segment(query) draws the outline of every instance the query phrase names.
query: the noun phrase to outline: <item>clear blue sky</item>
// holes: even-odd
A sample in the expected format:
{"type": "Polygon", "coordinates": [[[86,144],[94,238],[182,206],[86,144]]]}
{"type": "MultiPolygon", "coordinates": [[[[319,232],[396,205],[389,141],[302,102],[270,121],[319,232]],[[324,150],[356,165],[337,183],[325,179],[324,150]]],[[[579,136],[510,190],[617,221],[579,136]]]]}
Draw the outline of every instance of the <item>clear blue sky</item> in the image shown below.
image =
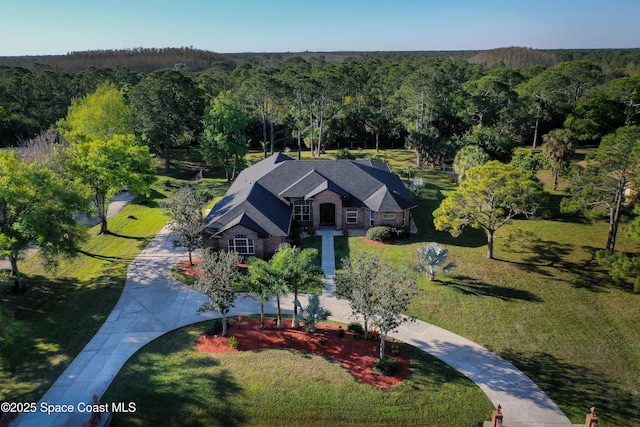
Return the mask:
{"type": "Polygon", "coordinates": [[[224,53],[247,52],[351,51],[432,50],[471,50],[513,46],[540,48],[615,48],[640,47],[640,0],[324,0],[311,2],[307,0],[81,0],[0,0],[0,56],[17,55],[62,54],[72,51],[142,47],[174,47],[189,46],[224,53]]]}

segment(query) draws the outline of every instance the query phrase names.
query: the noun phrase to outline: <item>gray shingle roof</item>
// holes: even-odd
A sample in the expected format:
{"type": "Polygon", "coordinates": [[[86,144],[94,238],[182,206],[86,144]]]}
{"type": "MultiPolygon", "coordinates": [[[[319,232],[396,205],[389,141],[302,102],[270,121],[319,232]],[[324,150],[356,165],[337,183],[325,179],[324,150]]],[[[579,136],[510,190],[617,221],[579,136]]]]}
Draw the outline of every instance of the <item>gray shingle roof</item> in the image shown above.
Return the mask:
{"type": "Polygon", "coordinates": [[[240,223],[262,235],[285,236],[289,234],[292,218],[292,208],[288,198],[310,198],[327,189],[340,194],[346,206],[365,207],[374,211],[400,211],[413,208],[416,204],[399,177],[391,172],[386,164],[369,160],[363,161],[339,160],[335,161],[319,160],[297,161],[279,152],[242,171],[238,176],[223,199],[217,203],[207,217],[207,232],[211,235],[215,235],[240,223]]]}

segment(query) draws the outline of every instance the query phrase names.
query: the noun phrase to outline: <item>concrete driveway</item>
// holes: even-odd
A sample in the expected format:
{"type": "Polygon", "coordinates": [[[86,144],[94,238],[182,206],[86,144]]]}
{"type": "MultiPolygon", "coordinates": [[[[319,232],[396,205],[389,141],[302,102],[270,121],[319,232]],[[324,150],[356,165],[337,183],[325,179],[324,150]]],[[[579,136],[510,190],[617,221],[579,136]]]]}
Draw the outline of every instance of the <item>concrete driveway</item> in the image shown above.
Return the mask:
{"type": "MultiPolygon", "coordinates": [[[[90,403],[93,395],[102,396],[122,366],[136,351],[155,338],[177,328],[219,316],[215,313],[197,314],[197,310],[207,298],[171,277],[171,268],[186,257],[185,253],[174,248],[166,226],[129,266],[125,287],[115,308],[99,331],[41,399],[40,403],[77,406],[81,402],[90,403]]],[[[470,340],[425,322],[418,321],[402,325],[392,336],[417,347],[446,362],[476,383],[495,405],[501,404],[505,426],[554,427],[571,425],[570,421],[547,395],[525,375],[510,363],[470,340]]],[[[332,320],[347,322],[353,321],[348,302],[335,298],[333,232],[322,230],[322,266],[326,273],[325,286],[321,301],[333,313],[332,320]]],[[[89,414],[75,412],[69,413],[35,413],[23,414],[10,425],[23,427],[60,426],[81,425],[89,419],[89,414]]],[[[259,313],[258,304],[240,295],[230,316],[259,313]]],[[[292,300],[289,296],[281,302],[287,314],[291,314],[292,300]]],[[[275,303],[265,306],[265,312],[275,313],[275,303]]]]}

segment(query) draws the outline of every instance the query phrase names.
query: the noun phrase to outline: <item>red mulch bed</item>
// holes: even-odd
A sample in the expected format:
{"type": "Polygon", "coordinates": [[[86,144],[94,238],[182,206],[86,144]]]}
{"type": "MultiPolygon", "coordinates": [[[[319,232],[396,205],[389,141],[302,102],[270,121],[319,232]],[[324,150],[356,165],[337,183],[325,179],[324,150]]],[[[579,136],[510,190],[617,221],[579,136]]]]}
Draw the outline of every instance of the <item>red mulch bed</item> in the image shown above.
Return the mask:
{"type": "MultiPolygon", "coordinates": [[[[260,320],[244,320],[232,323],[227,332],[227,337],[233,336],[240,342],[240,350],[231,349],[228,344],[228,338],[214,337],[201,334],[197,340],[196,347],[199,351],[211,353],[222,353],[253,350],[267,348],[288,348],[315,353],[321,355],[330,357],[338,361],[353,374],[358,381],[374,386],[383,387],[390,387],[399,384],[410,373],[410,360],[404,349],[400,345],[400,353],[396,356],[386,356],[400,361],[401,367],[399,373],[394,376],[383,376],[376,373],[373,368],[379,354],[378,350],[379,340],[371,340],[355,339],[352,333],[346,332],[343,337],[339,337],[339,327],[331,325],[319,324],[315,333],[308,333],[303,330],[290,329],[291,321],[285,321],[285,329],[279,330],[273,327],[273,320],[269,319],[267,329],[260,330],[260,320]],[[323,344],[318,343],[322,339],[326,340],[323,344]]],[[[387,340],[385,346],[388,354],[393,344],[387,340]]]]}
{"type": "MultiPolygon", "coordinates": [[[[198,266],[202,259],[194,257],[192,260],[194,265],[191,266],[188,259],[180,262],[179,264],[181,272],[187,275],[196,277],[197,273],[198,266]]],[[[247,268],[247,264],[238,264],[238,268],[247,268]]]]}
{"type": "Polygon", "coordinates": [[[369,239],[365,237],[361,237],[361,238],[364,242],[372,245],[379,246],[390,245],[397,244],[401,241],[396,239],[387,241],[388,242],[382,242],[369,239]]]}

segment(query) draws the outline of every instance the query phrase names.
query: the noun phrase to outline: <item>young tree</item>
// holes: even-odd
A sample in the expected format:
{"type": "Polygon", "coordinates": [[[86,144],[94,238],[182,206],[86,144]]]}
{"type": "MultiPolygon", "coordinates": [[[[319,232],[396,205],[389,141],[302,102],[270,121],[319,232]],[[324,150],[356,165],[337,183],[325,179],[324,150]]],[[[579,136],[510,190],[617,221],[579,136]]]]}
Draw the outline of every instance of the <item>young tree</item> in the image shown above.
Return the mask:
{"type": "Polygon", "coordinates": [[[336,292],[338,297],[348,299],[353,312],[362,316],[364,328],[363,334],[365,339],[367,339],[370,319],[373,314],[374,307],[373,290],[373,285],[377,272],[381,267],[380,259],[376,256],[368,256],[362,253],[357,253],[349,258],[342,258],[342,272],[339,272],[336,277],[336,292]]]}
{"type": "Polygon", "coordinates": [[[234,179],[236,172],[244,166],[244,158],[248,152],[248,146],[244,132],[247,124],[245,116],[229,92],[223,92],[213,99],[210,106],[205,112],[204,121],[204,130],[200,140],[201,153],[208,164],[224,167],[227,181],[234,179]]]}
{"type": "Polygon", "coordinates": [[[608,217],[609,227],[606,248],[610,253],[614,252],[621,211],[625,198],[625,193],[633,181],[637,179],[640,160],[640,126],[625,126],[604,137],[593,159],[589,160],[587,166],[578,170],[571,178],[571,182],[568,190],[572,197],[561,200],[561,208],[563,212],[572,212],[581,211],[591,218],[596,218],[604,214],[608,217]]]}
{"type": "Polygon", "coordinates": [[[451,262],[445,265],[448,255],[448,250],[434,242],[432,242],[427,245],[417,248],[418,254],[418,262],[417,269],[420,271],[425,271],[430,281],[435,280],[437,272],[441,271],[443,275],[446,275],[451,269],[455,267],[455,263],[451,262]]]}
{"type": "Polygon", "coordinates": [[[275,253],[270,261],[274,276],[278,279],[275,281],[283,283],[287,292],[294,292],[294,312],[292,325],[295,330],[299,327],[298,320],[298,294],[302,289],[310,287],[321,287],[324,273],[322,269],[313,262],[317,254],[317,250],[313,249],[300,250],[294,246],[285,243],[280,245],[277,252],[275,253]]]}
{"type": "Polygon", "coordinates": [[[181,188],[173,195],[160,204],[165,212],[173,221],[169,224],[169,228],[174,235],[173,243],[174,247],[182,247],[186,249],[188,253],[190,266],[193,266],[192,256],[192,252],[203,247],[202,234],[204,223],[203,208],[208,201],[205,195],[196,191],[190,186],[186,186],[181,188]]]}
{"type": "Polygon", "coordinates": [[[553,185],[553,191],[557,190],[558,180],[560,175],[566,168],[575,150],[571,131],[567,129],[556,129],[551,131],[547,134],[543,135],[542,153],[549,165],[554,178],[553,185]]]}
{"type": "Polygon", "coordinates": [[[1,151],[0,156],[0,253],[9,259],[16,288],[22,291],[23,285],[18,266],[18,261],[22,253],[31,245],[38,246],[42,257],[49,263],[54,264],[58,255],[74,255],[77,251],[79,243],[83,241],[86,235],[86,228],[81,224],[77,223],[75,219],[78,214],[88,214],[90,210],[89,197],[83,189],[72,182],[65,181],[61,176],[44,167],[19,161],[14,151],[1,151]]]}
{"type": "Polygon", "coordinates": [[[509,164],[504,164],[497,161],[493,161],[471,169],[467,173],[467,179],[461,183],[459,187],[446,198],[434,212],[434,223],[437,230],[449,230],[453,236],[458,236],[466,225],[486,230],[487,235],[487,258],[493,259],[494,234],[500,228],[509,222],[516,215],[533,216],[537,211],[544,193],[541,185],[529,172],[521,170],[509,164]]]}
{"type": "Polygon", "coordinates": [[[400,314],[406,311],[411,300],[415,295],[417,287],[415,279],[405,271],[399,271],[381,262],[377,255],[367,255],[357,252],[351,259],[347,258],[342,259],[343,270],[336,278],[336,289],[338,296],[349,300],[353,312],[363,316],[364,322],[364,339],[368,337],[368,327],[369,323],[380,330],[380,360],[385,358],[385,347],[384,342],[389,332],[395,329],[409,318],[400,314]]]}
{"type": "Polygon", "coordinates": [[[209,298],[208,302],[202,304],[198,311],[214,310],[219,312],[222,316],[223,330],[221,334],[222,337],[226,336],[227,330],[227,324],[226,317],[230,310],[234,305],[235,297],[234,286],[242,281],[241,276],[237,266],[240,261],[239,257],[235,252],[220,251],[208,249],[203,252],[201,267],[194,285],[194,289],[202,293],[209,298]]]}
{"type": "Polygon", "coordinates": [[[417,286],[415,278],[409,274],[407,270],[399,271],[386,264],[380,264],[372,284],[372,291],[373,309],[371,315],[371,323],[380,330],[379,360],[385,359],[385,341],[388,333],[396,329],[403,323],[410,319],[401,313],[406,311],[411,301],[417,292],[417,286]]]}
{"type": "Polygon", "coordinates": [[[70,174],[88,187],[94,195],[94,200],[100,225],[100,234],[107,234],[108,230],[106,212],[111,199],[126,185],[133,194],[145,194],[149,192],[150,186],[156,179],[156,174],[152,158],[147,147],[136,144],[133,135],[116,135],[111,140],[89,139],[82,139],[63,154],[64,158],[63,163],[70,174]]]}

